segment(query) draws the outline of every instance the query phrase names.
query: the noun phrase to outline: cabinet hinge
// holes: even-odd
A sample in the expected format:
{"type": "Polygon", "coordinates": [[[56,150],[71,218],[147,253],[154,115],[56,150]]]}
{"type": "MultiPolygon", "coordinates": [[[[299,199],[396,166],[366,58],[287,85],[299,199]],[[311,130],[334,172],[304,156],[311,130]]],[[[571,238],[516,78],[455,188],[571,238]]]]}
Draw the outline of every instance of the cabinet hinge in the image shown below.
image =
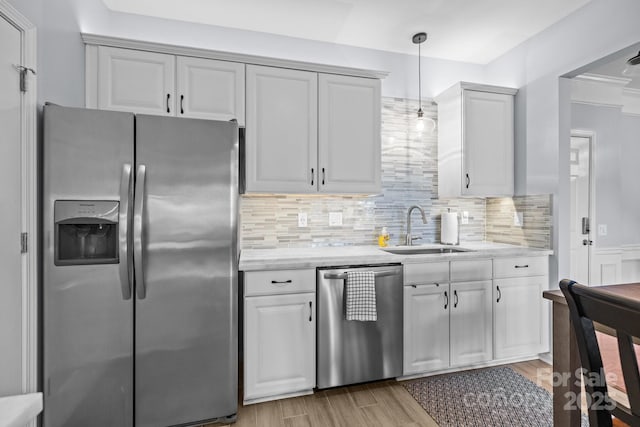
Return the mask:
{"type": "Polygon", "coordinates": [[[28,233],[24,232],[22,233],[21,234],[21,253],[27,253],[28,251],[28,233]]]}
{"type": "Polygon", "coordinates": [[[36,75],[36,71],[31,68],[22,66],[23,65],[16,65],[15,67],[18,71],[20,74],[19,84],[20,90],[22,93],[27,92],[27,73],[30,72],[34,74],[32,75],[36,75]]]}

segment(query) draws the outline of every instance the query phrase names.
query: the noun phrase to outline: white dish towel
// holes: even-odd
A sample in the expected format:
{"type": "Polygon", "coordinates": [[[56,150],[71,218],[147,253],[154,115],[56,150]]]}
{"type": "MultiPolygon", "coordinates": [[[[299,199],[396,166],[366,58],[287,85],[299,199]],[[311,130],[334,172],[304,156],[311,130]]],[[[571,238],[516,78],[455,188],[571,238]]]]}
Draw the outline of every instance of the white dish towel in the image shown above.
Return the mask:
{"type": "Polygon", "coordinates": [[[347,275],[345,287],[346,295],[346,321],[377,321],[376,297],[375,288],[375,273],[372,271],[351,271],[346,273],[347,275]]]}

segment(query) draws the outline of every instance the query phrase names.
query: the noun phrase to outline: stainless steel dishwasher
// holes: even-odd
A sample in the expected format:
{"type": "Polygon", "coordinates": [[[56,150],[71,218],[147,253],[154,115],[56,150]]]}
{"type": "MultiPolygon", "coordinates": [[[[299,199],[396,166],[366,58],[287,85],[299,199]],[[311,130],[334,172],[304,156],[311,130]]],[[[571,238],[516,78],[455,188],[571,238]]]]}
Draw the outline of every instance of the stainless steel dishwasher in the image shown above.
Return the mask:
{"type": "Polygon", "coordinates": [[[391,264],[362,266],[317,268],[317,385],[319,389],[402,376],[403,337],[403,270],[401,265],[391,264]],[[347,272],[356,270],[373,271],[375,275],[377,321],[347,321],[345,317],[346,308],[344,294],[347,272]]]}

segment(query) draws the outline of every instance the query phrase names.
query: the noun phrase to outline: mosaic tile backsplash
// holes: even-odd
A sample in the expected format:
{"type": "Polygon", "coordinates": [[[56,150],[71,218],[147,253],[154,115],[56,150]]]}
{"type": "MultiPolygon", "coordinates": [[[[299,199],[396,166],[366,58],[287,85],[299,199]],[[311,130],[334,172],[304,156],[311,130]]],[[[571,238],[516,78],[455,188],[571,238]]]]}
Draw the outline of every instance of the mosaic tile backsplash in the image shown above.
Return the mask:
{"type": "MultiPolygon", "coordinates": [[[[240,249],[353,245],[375,245],[382,226],[388,227],[391,245],[402,245],[406,230],[408,208],[414,204],[424,208],[428,218],[427,224],[423,224],[419,212],[412,213],[412,235],[423,238],[415,244],[440,242],[440,214],[448,209],[459,212],[469,211],[469,223],[460,227],[460,242],[490,240],[486,238],[487,227],[491,223],[492,237],[507,242],[508,224],[513,222],[513,214],[501,213],[491,220],[487,218],[489,199],[475,198],[437,199],[437,131],[418,133],[415,129],[415,118],[418,105],[416,101],[396,98],[382,98],[382,194],[373,196],[261,195],[242,195],[240,202],[240,249]],[[343,226],[329,226],[329,212],[342,212],[343,226]],[[309,226],[301,228],[296,224],[299,211],[307,213],[309,226]]],[[[537,224],[526,234],[516,232],[508,243],[532,245],[550,244],[550,228],[545,236],[542,224],[550,224],[550,204],[539,198],[530,203],[527,195],[520,203],[529,208],[524,224],[537,224]],[[539,214],[547,217],[538,219],[539,214]]],[[[436,120],[437,109],[435,104],[427,102],[423,107],[426,117],[436,120]]],[[[492,215],[501,210],[500,203],[491,201],[492,215]]]]}

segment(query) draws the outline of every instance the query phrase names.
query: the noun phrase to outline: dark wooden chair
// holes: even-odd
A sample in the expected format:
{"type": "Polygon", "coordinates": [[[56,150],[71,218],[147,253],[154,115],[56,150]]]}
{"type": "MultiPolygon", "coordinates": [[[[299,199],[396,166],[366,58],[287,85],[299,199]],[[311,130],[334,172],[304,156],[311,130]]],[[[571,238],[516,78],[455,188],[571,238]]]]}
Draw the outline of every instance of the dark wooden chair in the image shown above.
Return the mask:
{"type": "Polygon", "coordinates": [[[582,368],[588,407],[590,427],[612,426],[612,415],[632,426],[640,426],[640,375],[632,338],[640,336],[640,302],[622,297],[600,290],[596,287],[588,287],[564,278],[559,284],[568,304],[572,326],[576,337],[582,368]],[[607,326],[616,332],[623,375],[630,406],[627,408],[612,400],[608,394],[605,374],[595,331],[594,322],[607,326]]]}

